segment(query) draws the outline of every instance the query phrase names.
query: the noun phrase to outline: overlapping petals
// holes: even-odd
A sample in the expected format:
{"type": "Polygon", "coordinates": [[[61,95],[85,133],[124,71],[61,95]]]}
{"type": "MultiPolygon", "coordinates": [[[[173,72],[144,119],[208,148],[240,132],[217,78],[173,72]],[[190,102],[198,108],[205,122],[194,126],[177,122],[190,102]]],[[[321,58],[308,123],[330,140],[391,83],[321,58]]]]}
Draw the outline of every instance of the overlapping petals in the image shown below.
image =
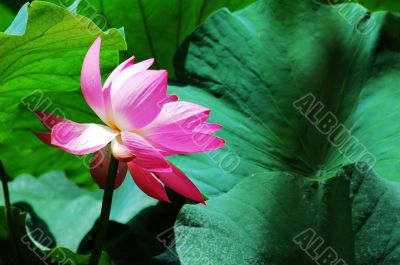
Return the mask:
{"type": "Polygon", "coordinates": [[[186,175],[173,165],[169,164],[172,170],[171,172],[152,172],[144,169],[139,166],[133,161],[128,163],[128,166],[132,177],[136,184],[148,195],[156,199],[169,202],[170,201],[166,192],[163,186],[163,184],[173,190],[179,194],[192,200],[205,204],[204,198],[200,192],[194,184],[190,180],[186,175]]]}
{"type": "Polygon", "coordinates": [[[88,104],[107,126],[95,124],[80,124],[45,112],[35,112],[49,132],[34,132],[40,140],[48,144],[77,155],[94,154],[90,164],[90,172],[99,187],[104,189],[108,173],[111,155],[120,161],[116,175],[115,189],[119,187],[122,183],[128,170],[136,184],[148,195],[161,201],[169,201],[164,185],[184,196],[200,203],[205,203],[202,194],[184,173],[166,160],[165,156],[210,151],[220,148],[225,144],[224,140],[212,134],[222,127],[217,124],[211,124],[206,122],[210,114],[210,110],[194,103],[179,101],[177,95],[167,95],[168,73],[164,70],[149,70],[154,61],[150,59],[134,64],[134,57],[129,58],[115,69],[102,85],[100,70],[100,54],[101,38],[98,38],[90,48],[84,60],[81,75],[81,84],[83,96],[88,104]]]}
{"type": "Polygon", "coordinates": [[[156,199],[169,202],[170,201],[164,187],[161,182],[151,171],[147,171],[142,168],[133,162],[129,162],[128,165],[131,175],[133,179],[139,188],[148,195],[156,199]]]}
{"type": "Polygon", "coordinates": [[[111,85],[111,93],[110,97],[112,113],[114,122],[120,130],[137,130],[147,125],[157,117],[161,110],[162,106],[161,102],[165,102],[168,98],[167,93],[167,84],[168,76],[166,71],[157,71],[149,70],[135,74],[125,82],[122,86],[116,89],[111,85]]]}
{"type": "Polygon", "coordinates": [[[112,88],[113,95],[114,94],[125,84],[126,80],[127,81],[133,76],[137,74],[145,71],[149,69],[154,62],[154,59],[150,59],[134,64],[133,65],[134,58],[132,57],[126,61],[114,70],[114,71],[106,81],[103,87],[107,87],[112,83],[113,90],[112,88]],[[122,66],[120,70],[117,68],[121,67],[122,66]]]}
{"type": "Polygon", "coordinates": [[[224,140],[211,134],[220,129],[220,125],[204,123],[209,118],[210,110],[193,103],[179,101],[165,104],[159,116],[151,123],[143,129],[143,137],[150,143],[158,149],[165,155],[184,154],[202,152],[214,150],[219,148],[226,144],[224,140]]]}
{"type": "Polygon", "coordinates": [[[149,143],[139,135],[131,132],[122,131],[121,135],[122,141],[124,145],[128,148],[135,157],[135,163],[141,167],[147,170],[163,172],[167,172],[171,171],[169,164],[162,154],[149,143]]]}
{"type": "Polygon", "coordinates": [[[110,75],[106,80],[103,87],[105,87],[103,88],[109,87],[116,77],[118,77],[121,71],[122,71],[128,67],[133,65],[135,58],[136,57],[132,56],[117,67],[116,67],[110,75]]]}

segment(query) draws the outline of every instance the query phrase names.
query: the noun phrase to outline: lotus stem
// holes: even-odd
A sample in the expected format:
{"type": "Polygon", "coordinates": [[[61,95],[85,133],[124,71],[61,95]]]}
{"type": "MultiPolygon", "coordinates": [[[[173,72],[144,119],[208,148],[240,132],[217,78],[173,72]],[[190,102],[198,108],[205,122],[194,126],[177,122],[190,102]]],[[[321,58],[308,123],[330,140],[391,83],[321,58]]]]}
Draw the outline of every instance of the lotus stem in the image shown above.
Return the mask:
{"type": "Polygon", "coordinates": [[[92,254],[89,261],[89,265],[98,265],[100,260],[103,249],[103,246],[106,239],[110,214],[114,189],[118,167],[119,161],[112,156],[111,156],[107,178],[106,185],[104,189],[104,192],[102,205],[100,218],[99,222],[99,229],[96,237],[92,254]]]}

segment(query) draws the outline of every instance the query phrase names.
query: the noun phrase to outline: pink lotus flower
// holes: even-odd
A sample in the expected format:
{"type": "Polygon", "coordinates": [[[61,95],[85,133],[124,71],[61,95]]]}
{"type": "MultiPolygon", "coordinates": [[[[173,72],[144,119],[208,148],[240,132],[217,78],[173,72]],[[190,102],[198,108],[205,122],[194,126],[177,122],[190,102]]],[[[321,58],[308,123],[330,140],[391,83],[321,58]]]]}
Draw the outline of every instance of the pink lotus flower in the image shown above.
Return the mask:
{"type": "Polygon", "coordinates": [[[91,162],[91,175],[102,189],[105,185],[111,154],[120,161],[118,169],[115,188],[121,185],[129,168],[132,178],[143,191],[150,196],[163,201],[169,201],[168,197],[163,184],[180,194],[195,201],[204,203],[203,197],[197,188],[185,174],[165,159],[165,156],[202,152],[221,148],[225,143],[223,139],[213,136],[212,133],[220,129],[221,125],[205,123],[210,113],[209,109],[190,102],[178,101],[177,95],[167,95],[167,70],[148,70],[154,60],[150,59],[133,65],[134,56],[119,65],[102,85],[99,60],[101,41],[100,36],[93,44],[84,59],[81,76],[81,84],[83,96],[89,105],[106,125],[92,124],[80,124],[45,112],[35,112],[45,127],[52,132],[44,133],[34,132],[45,143],[55,146],[73,154],[80,155],[95,153],[91,162]]]}

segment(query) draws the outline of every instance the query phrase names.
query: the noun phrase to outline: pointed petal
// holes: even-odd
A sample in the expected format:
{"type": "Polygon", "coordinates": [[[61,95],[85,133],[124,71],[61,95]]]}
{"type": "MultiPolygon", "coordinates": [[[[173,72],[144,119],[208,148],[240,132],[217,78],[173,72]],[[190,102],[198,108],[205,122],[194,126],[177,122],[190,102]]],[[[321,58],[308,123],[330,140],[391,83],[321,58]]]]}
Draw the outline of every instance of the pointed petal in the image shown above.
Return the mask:
{"type": "Polygon", "coordinates": [[[117,75],[113,78],[112,83],[112,91],[113,95],[124,85],[126,81],[127,81],[132,77],[137,74],[147,70],[154,62],[154,59],[150,59],[146,60],[139,63],[134,64],[124,69],[117,75]]]}
{"type": "Polygon", "coordinates": [[[167,71],[161,71],[147,70],[134,75],[123,84],[117,91],[113,92],[113,86],[111,89],[111,98],[113,117],[115,124],[122,130],[128,130],[139,129],[145,126],[155,119],[160,112],[163,105],[159,102],[164,102],[167,97],[167,71]]]}
{"type": "Polygon", "coordinates": [[[126,60],[122,63],[116,68],[113,71],[110,75],[105,82],[103,87],[108,87],[113,81],[120,73],[120,72],[133,64],[135,57],[133,56],[126,60]]]}
{"type": "Polygon", "coordinates": [[[159,172],[170,172],[171,169],[169,164],[159,151],[158,151],[152,146],[144,139],[140,136],[134,133],[125,131],[121,132],[121,136],[124,146],[130,150],[131,154],[135,156],[133,161],[139,166],[145,169],[145,170],[149,170],[159,172]]]}
{"type": "Polygon", "coordinates": [[[205,134],[210,134],[215,132],[223,128],[222,127],[222,126],[218,124],[204,123],[203,124],[198,126],[194,131],[197,132],[205,134]]]}
{"type": "Polygon", "coordinates": [[[92,153],[102,148],[110,142],[116,137],[117,133],[105,126],[94,124],[81,124],[69,122],[70,123],[60,123],[56,125],[52,128],[51,137],[51,143],[70,153],[80,155],[92,153]]]}
{"type": "Polygon", "coordinates": [[[145,193],[151,197],[163,201],[170,202],[167,194],[163,186],[154,174],[141,168],[133,162],[128,163],[129,170],[133,179],[139,188],[145,193]]]}
{"type": "Polygon", "coordinates": [[[178,101],[178,96],[173,94],[174,95],[169,95],[163,100],[165,101],[159,102],[159,106],[161,107],[162,110],[163,105],[167,103],[174,102],[178,101]]]}
{"type": "Polygon", "coordinates": [[[165,185],[183,196],[198,202],[205,204],[205,202],[202,195],[198,189],[188,177],[181,171],[173,165],[171,165],[173,172],[159,172],[155,174],[165,185]]]}
{"type": "Polygon", "coordinates": [[[49,145],[53,145],[51,143],[51,133],[47,133],[32,131],[37,137],[39,139],[45,143],[49,145]]]}
{"type": "Polygon", "coordinates": [[[169,102],[164,105],[160,113],[155,120],[154,120],[143,129],[143,130],[151,132],[169,128],[174,130],[179,129],[182,131],[191,131],[204,122],[208,119],[210,113],[209,109],[193,103],[182,101],[178,101],[174,102],[169,102]]]}
{"type": "Polygon", "coordinates": [[[100,48],[102,39],[99,36],[92,45],[86,55],[83,64],[81,74],[81,86],[83,95],[85,99],[88,104],[99,117],[106,123],[107,123],[105,114],[104,105],[102,94],[102,84],[100,70],[100,48]]]}
{"type": "MultiPolygon", "coordinates": [[[[110,145],[108,145],[103,148],[95,153],[91,160],[90,165],[90,171],[91,175],[100,188],[104,189],[106,185],[109,167],[110,163],[111,153],[110,145]]],[[[119,161],[115,185],[115,189],[119,188],[123,182],[127,173],[128,168],[126,163],[120,162],[119,161]]]]}
{"type": "Polygon", "coordinates": [[[41,121],[44,126],[48,129],[50,130],[57,124],[63,122],[73,122],[66,119],[49,113],[45,112],[36,111],[35,114],[41,121]]]}
{"type": "Polygon", "coordinates": [[[224,140],[210,134],[222,127],[216,124],[208,124],[204,122],[209,118],[210,110],[194,103],[180,101],[178,102],[172,102],[165,104],[159,116],[146,127],[142,129],[144,138],[155,147],[160,150],[163,155],[185,154],[210,151],[220,148],[225,144],[224,140]]]}
{"type": "Polygon", "coordinates": [[[160,152],[165,156],[169,156],[179,154],[189,154],[193,153],[206,152],[214,150],[221,148],[225,145],[225,140],[221,138],[208,134],[198,133],[194,133],[191,138],[186,135],[181,135],[172,133],[170,134],[163,134],[161,138],[160,136],[154,135],[145,139],[161,151],[160,152]]]}

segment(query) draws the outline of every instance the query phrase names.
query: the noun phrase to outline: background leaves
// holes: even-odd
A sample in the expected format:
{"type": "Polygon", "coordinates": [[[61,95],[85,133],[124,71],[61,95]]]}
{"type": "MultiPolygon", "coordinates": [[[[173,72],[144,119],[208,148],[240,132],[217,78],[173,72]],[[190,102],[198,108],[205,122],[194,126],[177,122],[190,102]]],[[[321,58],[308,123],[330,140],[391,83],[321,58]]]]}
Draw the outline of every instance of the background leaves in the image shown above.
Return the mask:
{"type": "Polygon", "coordinates": [[[321,253],[330,246],[337,254],[337,260],[342,259],[348,264],[395,264],[399,262],[400,252],[398,245],[400,240],[399,220],[399,187],[397,183],[383,181],[371,172],[365,175],[359,173],[355,166],[346,168],[336,177],[318,185],[303,178],[278,172],[271,172],[256,174],[237,185],[232,191],[208,202],[208,207],[194,206],[185,206],[178,217],[175,232],[177,236],[177,250],[181,264],[249,264],[258,260],[259,264],[315,264],[315,258],[321,262],[324,256],[319,260],[317,255],[321,253]],[[295,237],[311,228],[315,237],[305,236],[298,239],[299,245],[295,245],[295,237]],[[319,248],[312,244],[319,237],[323,238],[323,245],[319,248]],[[300,248],[310,244],[307,252],[300,248]]]}
{"type": "MultiPolygon", "coordinates": [[[[17,261],[22,264],[40,265],[44,264],[55,265],[62,263],[67,265],[87,265],[90,256],[84,255],[79,255],[65,248],[61,248],[59,247],[45,250],[36,242],[31,240],[32,236],[36,235],[40,237],[42,244],[48,244],[52,240],[46,236],[42,230],[37,229],[28,234],[26,227],[27,214],[21,211],[17,208],[12,208],[13,221],[12,226],[14,238],[15,239],[11,240],[11,234],[9,231],[5,214],[5,208],[0,206],[0,245],[2,248],[2,252],[0,258],[0,262],[7,264],[13,264],[17,261]]],[[[109,256],[103,251],[99,265],[109,265],[113,264],[109,256]]]]}
{"type": "Polygon", "coordinates": [[[213,1],[203,0],[195,0],[191,1],[179,0],[172,0],[168,1],[160,0],[147,1],[141,0],[130,1],[116,0],[91,0],[87,1],[75,1],[76,11],[90,18],[102,26],[118,28],[124,27],[128,49],[124,57],[130,57],[133,53],[139,61],[149,58],[155,58],[155,67],[159,69],[168,69],[170,78],[174,78],[173,57],[175,52],[185,38],[213,12],[222,7],[227,7],[233,10],[240,9],[255,0],[217,0],[213,1]]]}
{"type": "Polygon", "coordinates": [[[320,0],[321,2],[331,4],[339,4],[353,2],[358,3],[363,5],[371,11],[384,11],[382,10],[398,12],[400,11],[400,5],[398,2],[389,0],[365,0],[345,1],[336,0],[338,1],[332,1],[320,0]]]}
{"type": "MultiPolygon", "coordinates": [[[[326,137],[293,106],[293,102],[311,92],[326,106],[321,116],[331,110],[339,120],[344,122],[356,105],[362,85],[368,77],[370,64],[378,34],[378,29],[366,36],[357,33],[351,25],[331,8],[326,6],[314,6],[311,1],[295,2],[260,1],[237,13],[222,10],[213,16],[189,38],[176,58],[178,67],[178,77],[189,86],[171,87],[171,91],[177,94],[184,100],[196,102],[212,109],[214,122],[220,122],[223,126],[221,136],[227,140],[227,146],[220,151],[208,154],[171,158],[192,177],[199,180],[204,187],[204,192],[214,194],[228,190],[244,178],[252,174],[269,170],[285,171],[303,175],[315,179],[331,177],[345,164],[349,162],[340,154],[334,159],[330,160],[331,153],[337,154],[338,150],[329,143],[326,137]],[[219,176],[217,180],[209,181],[211,177],[199,173],[199,168],[204,168],[211,164],[210,176],[219,176]],[[315,23],[316,19],[320,19],[320,23],[315,23]]],[[[363,8],[357,7],[361,16],[366,13],[363,8]]],[[[372,19],[381,20],[381,16],[377,15],[372,19]]]]}
{"type": "Polygon", "coordinates": [[[10,25],[14,18],[14,13],[6,6],[2,4],[0,4],[0,14],[2,19],[0,21],[0,30],[3,31],[10,25]]]}
{"type": "MultiPolygon", "coordinates": [[[[50,172],[38,178],[28,175],[24,175],[19,177],[10,183],[11,202],[15,204],[20,208],[30,213],[32,220],[31,231],[39,227],[51,237],[54,243],[58,246],[66,247],[76,252],[80,244],[83,239],[92,229],[100,213],[103,191],[91,192],[78,187],[68,180],[63,172],[50,172]]],[[[140,191],[128,174],[122,186],[114,192],[113,201],[113,205],[110,220],[122,223],[128,222],[145,208],[156,205],[157,201],[149,197],[140,191]]],[[[5,204],[1,195],[0,203],[5,204]]]]}
{"type": "MultiPolygon", "coordinates": [[[[398,232],[392,229],[398,221],[397,211],[378,208],[371,209],[373,203],[384,199],[367,195],[386,188],[386,182],[381,177],[398,181],[398,144],[399,130],[394,119],[398,119],[397,98],[397,53],[381,40],[387,38],[389,21],[394,16],[376,12],[369,17],[365,9],[353,4],[346,5],[356,18],[364,18],[362,29],[372,26],[370,32],[360,31],[360,22],[342,16],[334,7],[315,4],[311,1],[260,1],[239,12],[233,13],[223,10],[213,16],[189,38],[176,58],[179,78],[190,85],[172,90],[186,100],[200,103],[220,112],[213,115],[225,126],[221,134],[241,159],[239,167],[231,174],[220,174],[225,186],[232,185],[234,190],[210,200],[208,209],[197,206],[185,206],[178,217],[175,229],[177,253],[182,264],[207,263],[247,264],[247,259],[255,259],[266,264],[299,264],[311,264],[315,262],[297,252],[290,240],[296,233],[286,231],[302,225],[315,228],[349,264],[397,263],[399,258],[394,242],[399,240],[398,232]],[[326,188],[333,191],[323,191],[327,179],[333,183],[341,183],[340,176],[335,176],[343,165],[363,160],[366,150],[373,154],[376,161],[375,168],[378,174],[373,176],[377,184],[363,190],[364,206],[353,205],[353,210],[368,205],[359,212],[347,211],[356,190],[348,191],[345,184],[326,188]],[[321,132],[319,121],[329,111],[350,131],[351,140],[342,145],[328,140],[328,135],[321,132]],[[316,111],[304,118],[294,106],[293,102],[311,92],[324,107],[320,114],[316,111]],[[308,190],[293,188],[285,174],[296,175],[319,181],[312,184],[322,189],[311,194],[308,190]],[[370,252],[372,245],[364,238],[377,230],[382,232],[382,237],[375,238],[390,243],[387,249],[381,245],[370,252]],[[369,224],[360,228],[360,223],[351,224],[351,220],[358,220],[370,215],[388,219],[380,223],[365,219],[369,224]],[[301,202],[310,195],[316,201],[306,201],[302,211],[301,202]],[[274,235],[282,224],[282,234],[274,235]],[[391,228],[387,232],[383,223],[388,223],[391,228]],[[275,206],[271,205],[282,196],[275,206]],[[213,199],[218,203],[212,207],[213,199]]],[[[399,203],[389,204],[390,200],[397,197],[398,184],[391,183],[386,204],[396,208],[399,203]]],[[[182,158],[182,167],[193,163],[198,170],[204,160],[191,156],[182,158]]],[[[208,179],[191,172],[189,167],[186,171],[203,186],[208,187],[208,179]]],[[[211,182],[219,191],[223,190],[218,180],[211,182]]],[[[364,171],[359,177],[368,178],[372,177],[364,171]]],[[[217,176],[215,167],[209,172],[217,176]]]]}

